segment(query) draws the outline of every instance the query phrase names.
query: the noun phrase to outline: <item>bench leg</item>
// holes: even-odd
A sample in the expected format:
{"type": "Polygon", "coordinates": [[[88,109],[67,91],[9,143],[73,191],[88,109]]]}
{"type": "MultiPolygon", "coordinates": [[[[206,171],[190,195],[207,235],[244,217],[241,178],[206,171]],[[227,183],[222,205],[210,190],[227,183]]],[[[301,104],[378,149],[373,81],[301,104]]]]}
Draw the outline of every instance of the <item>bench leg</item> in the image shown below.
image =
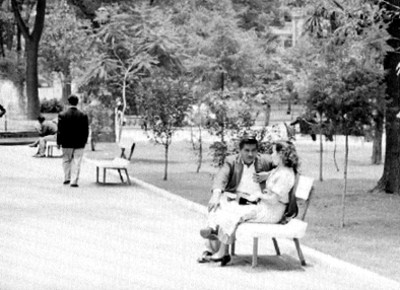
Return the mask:
{"type": "Polygon", "coordinates": [[[277,238],[272,238],[273,243],[275,248],[276,253],[278,256],[281,255],[277,240],[275,239],[277,238]]]}
{"type": "Polygon", "coordinates": [[[231,255],[234,256],[235,254],[235,243],[234,241],[231,245],[231,255]]]}
{"type": "Polygon", "coordinates": [[[99,183],[99,168],[100,167],[96,166],[96,183],[99,183]]]}
{"type": "Polygon", "coordinates": [[[103,183],[106,183],[106,168],[104,168],[103,171],[103,183]]]}
{"type": "Polygon", "coordinates": [[[127,169],[124,169],[127,179],[128,184],[131,185],[131,182],[127,169]]]}
{"type": "Polygon", "coordinates": [[[121,171],[121,169],[117,169],[122,183],[124,183],[124,181],[121,171]]]}
{"type": "Polygon", "coordinates": [[[257,266],[258,249],[258,238],[253,238],[253,251],[252,262],[252,266],[253,268],[257,266]]]}
{"type": "Polygon", "coordinates": [[[302,266],[306,266],[306,264],[302,251],[300,247],[299,239],[297,238],[295,238],[293,239],[297,250],[300,261],[302,266]]]}

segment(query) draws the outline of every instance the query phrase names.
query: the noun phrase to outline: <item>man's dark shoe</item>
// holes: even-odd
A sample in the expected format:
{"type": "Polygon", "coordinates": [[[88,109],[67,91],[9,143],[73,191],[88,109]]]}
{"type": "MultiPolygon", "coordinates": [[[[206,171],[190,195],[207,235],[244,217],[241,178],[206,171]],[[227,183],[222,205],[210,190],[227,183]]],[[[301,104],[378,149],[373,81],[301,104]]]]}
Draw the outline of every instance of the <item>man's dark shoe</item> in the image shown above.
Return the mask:
{"type": "Polygon", "coordinates": [[[208,228],[202,229],[200,230],[200,234],[204,239],[217,240],[218,238],[218,232],[212,228],[210,227],[206,227],[208,228]]]}
{"type": "Polygon", "coordinates": [[[45,154],[41,154],[37,153],[34,155],[33,156],[33,157],[38,158],[42,158],[46,157],[45,154]]]}
{"type": "Polygon", "coordinates": [[[67,180],[62,183],[65,185],[67,185],[71,183],[69,182],[71,181],[67,180]]]}
{"type": "Polygon", "coordinates": [[[78,187],[78,184],[72,184],[69,186],[74,187],[78,187]]]}

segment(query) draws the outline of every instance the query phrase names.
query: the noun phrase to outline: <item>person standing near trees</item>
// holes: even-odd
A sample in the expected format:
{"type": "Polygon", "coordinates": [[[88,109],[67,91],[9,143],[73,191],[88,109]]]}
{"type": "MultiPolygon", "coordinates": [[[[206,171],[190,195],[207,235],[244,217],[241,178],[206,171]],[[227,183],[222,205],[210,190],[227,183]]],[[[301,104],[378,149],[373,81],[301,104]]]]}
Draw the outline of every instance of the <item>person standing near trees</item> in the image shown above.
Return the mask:
{"type": "Polygon", "coordinates": [[[77,96],[72,95],[67,99],[70,106],[67,110],[59,114],[58,121],[57,145],[62,147],[63,155],[64,185],[71,184],[71,187],[78,187],[79,172],[85,146],[87,142],[89,133],[89,125],[88,116],[77,108],[79,100],[77,96]]]}

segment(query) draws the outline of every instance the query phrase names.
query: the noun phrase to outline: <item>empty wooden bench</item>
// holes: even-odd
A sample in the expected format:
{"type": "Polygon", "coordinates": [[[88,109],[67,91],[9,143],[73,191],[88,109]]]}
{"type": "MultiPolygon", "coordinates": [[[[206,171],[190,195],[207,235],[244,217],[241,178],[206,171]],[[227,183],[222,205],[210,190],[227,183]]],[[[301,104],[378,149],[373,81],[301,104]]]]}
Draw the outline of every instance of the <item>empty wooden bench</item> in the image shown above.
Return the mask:
{"type": "MultiPolygon", "coordinates": [[[[297,200],[304,203],[304,207],[300,218],[291,219],[287,224],[272,224],[247,222],[240,224],[236,232],[236,239],[239,240],[251,238],[253,239],[253,246],[252,267],[257,267],[258,251],[258,242],[259,238],[272,239],[277,256],[281,254],[277,240],[277,238],[284,238],[293,240],[298,254],[301,265],[305,267],[306,263],[300,245],[300,239],[305,235],[307,227],[307,223],[304,221],[310,202],[312,196],[314,179],[307,176],[297,175],[295,185],[292,190],[293,190],[297,200]]],[[[231,247],[231,254],[235,256],[235,243],[233,243],[231,247]]]]}
{"type": "Polygon", "coordinates": [[[54,154],[54,150],[58,151],[60,154],[56,157],[62,156],[61,150],[59,149],[56,141],[47,141],[46,144],[46,149],[47,157],[55,157],[54,154]]]}
{"type": "Polygon", "coordinates": [[[126,176],[127,184],[132,184],[128,172],[128,167],[135,148],[136,143],[133,143],[130,149],[130,152],[128,158],[125,153],[127,148],[121,146],[121,152],[120,156],[112,160],[100,160],[95,162],[96,170],[96,183],[107,184],[106,175],[108,170],[114,170],[118,171],[120,178],[122,183],[126,183],[123,177],[122,172],[124,172],[126,176]],[[103,174],[102,183],[100,180],[100,170],[103,174]]]}

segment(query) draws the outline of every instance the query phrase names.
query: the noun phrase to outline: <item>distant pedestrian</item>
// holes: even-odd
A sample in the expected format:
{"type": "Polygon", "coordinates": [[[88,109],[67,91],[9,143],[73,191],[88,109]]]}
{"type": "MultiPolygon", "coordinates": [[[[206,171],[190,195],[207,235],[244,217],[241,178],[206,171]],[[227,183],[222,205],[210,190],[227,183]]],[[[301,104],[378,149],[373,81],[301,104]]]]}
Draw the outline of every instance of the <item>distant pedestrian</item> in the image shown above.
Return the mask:
{"type": "Polygon", "coordinates": [[[6,113],[6,109],[0,104],[0,118],[6,113]]]}
{"type": "Polygon", "coordinates": [[[38,118],[39,126],[37,130],[38,130],[40,138],[38,140],[28,146],[33,147],[37,147],[39,144],[39,147],[38,152],[32,157],[45,157],[45,155],[46,145],[47,141],[56,141],[57,128],[57,124],[53,121],[50,121],[46,120],[44,116],[40,115],[38,118]]]}
{"type": "Polygon", "coordinates": [[[64,185],[71,184],[71,187],[78,187],[79,172],[85,146],[87,142],[89,133],[89,125],[88,116],[84,113],[80,111],[77,107],[79,101],[77,96],[72,95],[67,99],[70,106],[67,110],[59,114],[58,123],[57,144],[62,147],[63,155],[64,185]]]}

